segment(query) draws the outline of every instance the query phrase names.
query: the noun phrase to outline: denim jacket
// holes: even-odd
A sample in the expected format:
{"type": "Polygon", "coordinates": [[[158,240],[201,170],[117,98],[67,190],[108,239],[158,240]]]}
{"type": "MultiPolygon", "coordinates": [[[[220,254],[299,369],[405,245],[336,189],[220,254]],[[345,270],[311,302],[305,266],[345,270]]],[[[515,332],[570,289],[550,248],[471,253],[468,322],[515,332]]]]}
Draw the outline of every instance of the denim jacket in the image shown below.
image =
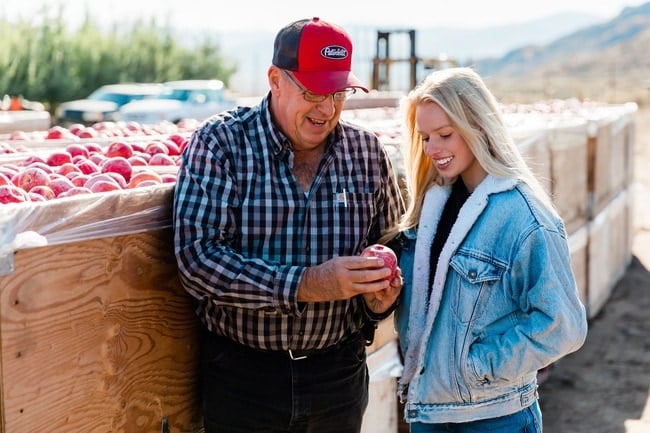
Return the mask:
{"type": "Polygon", "coordinates": [[[430,247],[445,203],[451,191],[450,187],[433,186],[427,193],[417,230],[404,232],[400,260],[404,281],[401,300],[394,316],[405,366],[399,385],[399,393],[405,404],[405,421],[428,423],[463,422],[512,414],[530,405],[537,399],[537,370],[582,347],[587,333],[587,319],[585,309],[579,298],[571,263],[565,227],[559,216],[540,204],[525,184],[513,179],[501,179],[488,175],[465,202],[441,252],[432,286],[428,287],[430,267],[430,247]]]}

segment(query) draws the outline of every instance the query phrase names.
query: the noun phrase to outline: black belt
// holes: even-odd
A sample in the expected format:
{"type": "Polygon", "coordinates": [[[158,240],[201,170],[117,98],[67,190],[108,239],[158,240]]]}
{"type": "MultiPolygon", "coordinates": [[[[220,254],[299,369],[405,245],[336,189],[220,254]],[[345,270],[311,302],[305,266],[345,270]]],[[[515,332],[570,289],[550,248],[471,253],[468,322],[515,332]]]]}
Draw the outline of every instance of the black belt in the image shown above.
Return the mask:
{"type": "Polygon", "coordinates": [[[258,354],[277,355],[289,358],[294,361],[302,360],[335,351],[341,349],[357,342],[361,345],[365,344],[361,333],[356,333],[349,336],[345,336],[338,342],[333,345],[324,348],[316,349],[300,349],[278,350],[269,350],[252,348],[235,341],[229,338],[212,334],[210,336],[211,339],[219,344],[225,344],[231,346],[236,347],[240,350],[253,352],[258,354]]]}

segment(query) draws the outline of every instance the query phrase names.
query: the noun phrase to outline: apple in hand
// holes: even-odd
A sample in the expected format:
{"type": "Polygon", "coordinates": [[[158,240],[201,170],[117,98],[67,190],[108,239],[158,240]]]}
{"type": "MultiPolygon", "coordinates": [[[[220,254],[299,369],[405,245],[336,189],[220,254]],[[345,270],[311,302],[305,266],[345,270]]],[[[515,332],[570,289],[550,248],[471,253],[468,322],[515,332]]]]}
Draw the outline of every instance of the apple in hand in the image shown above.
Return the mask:
{"type": "Polygon", "coordinates": [[[389,282],[397,276],[397,272],[398,262],[397,257],[394,251],[390,248],[386,246],[379,244],[374,244],[367,247],[361,252],[361,256],[368,257],[377,257],[382,259],[385,267],[391,268],[391,273],[388,278],[389,282]]]}

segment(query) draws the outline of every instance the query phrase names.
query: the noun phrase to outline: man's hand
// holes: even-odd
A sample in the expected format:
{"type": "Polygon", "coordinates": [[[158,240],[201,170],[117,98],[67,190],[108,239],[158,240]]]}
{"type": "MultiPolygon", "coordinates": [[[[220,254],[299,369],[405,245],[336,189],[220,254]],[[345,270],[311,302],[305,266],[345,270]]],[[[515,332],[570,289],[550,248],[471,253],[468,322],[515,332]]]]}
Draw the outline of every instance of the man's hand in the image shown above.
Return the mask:
{"type": "MultiPolygon", "coordinates": [[[[383,260],[376,257],[347,256],[333,258],[319,265],[307,268],[299,285],[298,302],[315,302],[348,299],[360,294],[364,295],[366,302],[370,300],[378,306],[374,308],[379,308],[391,297],[394,301],[400,292],[386,279],[391,275],[391,270],[384,266],[383,260]]],[[[376,310],[369,304],[370,309],[376,310]]],[[[386,307],[390,306],[392,301],[386,307]]]]}

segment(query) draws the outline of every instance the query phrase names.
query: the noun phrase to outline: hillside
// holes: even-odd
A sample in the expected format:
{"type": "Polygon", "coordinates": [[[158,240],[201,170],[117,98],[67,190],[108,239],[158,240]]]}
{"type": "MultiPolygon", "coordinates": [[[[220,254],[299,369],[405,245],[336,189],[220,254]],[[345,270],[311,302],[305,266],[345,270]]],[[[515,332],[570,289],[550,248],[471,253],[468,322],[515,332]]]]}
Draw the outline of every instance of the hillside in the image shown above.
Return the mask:
{"type": "MultiPolygon", "coordinates": [[[[568,12],[541,17],[537,19],[513,24],[481,28],[430,27],[416,28],[416,54],[422,58],[435,57],[442,53],[447,53],[465,64],[472,59],[500,56],[520,46],[534,44],[538,45],[546,44],[586,26],[603,21],[602,17],[590,14],[568,12]]],[[[220,32],[216,35],[225,55],[232,59],[237,65],[238,69],[232,80],[232,88],[241,93],[255,95],[264,93],[267,88],[265,76],[261,71],[267,66],[272,50],[274,32],[266,31],[253,32],[244,31],[240,32],[220,32]]],[[[354,57],[355,72],[363,80],[369,83],[372,79],[373,58],[377,55],[377,31],[395,32],[390,37],[390,52],[392,57],[396,59],[408,58],[410,51],[408,35],[400,32],[404,27],[378,27],[373,24],[362,24],[342,23],[355,40],[354,57]]],[[[408,66],[405,62],[394,65],[391,90],[406,91],[409,83],[408,76],[408,66]]],[[[197,28],[182,33],[183,40],[202,40],[199,35],[214,34],[213,30],[197,28]]]]}
{"type": "Polygon", "coordinates": [[[626,8],[612,20],[586,27],[545,45],[529,45],[511,51],[499,58],[490,58],[477,61],[472,65],[487,78],[500,96],[512,98],[523,97],[573,97],[606,100],[615,102],[633,100],[639,103],[648,103],[650,89],[650,57],[647,52],[650,45],[650,2],[634,8],[626,8]],[[509,89],[517,88],[517,94],[509,89]]]}

